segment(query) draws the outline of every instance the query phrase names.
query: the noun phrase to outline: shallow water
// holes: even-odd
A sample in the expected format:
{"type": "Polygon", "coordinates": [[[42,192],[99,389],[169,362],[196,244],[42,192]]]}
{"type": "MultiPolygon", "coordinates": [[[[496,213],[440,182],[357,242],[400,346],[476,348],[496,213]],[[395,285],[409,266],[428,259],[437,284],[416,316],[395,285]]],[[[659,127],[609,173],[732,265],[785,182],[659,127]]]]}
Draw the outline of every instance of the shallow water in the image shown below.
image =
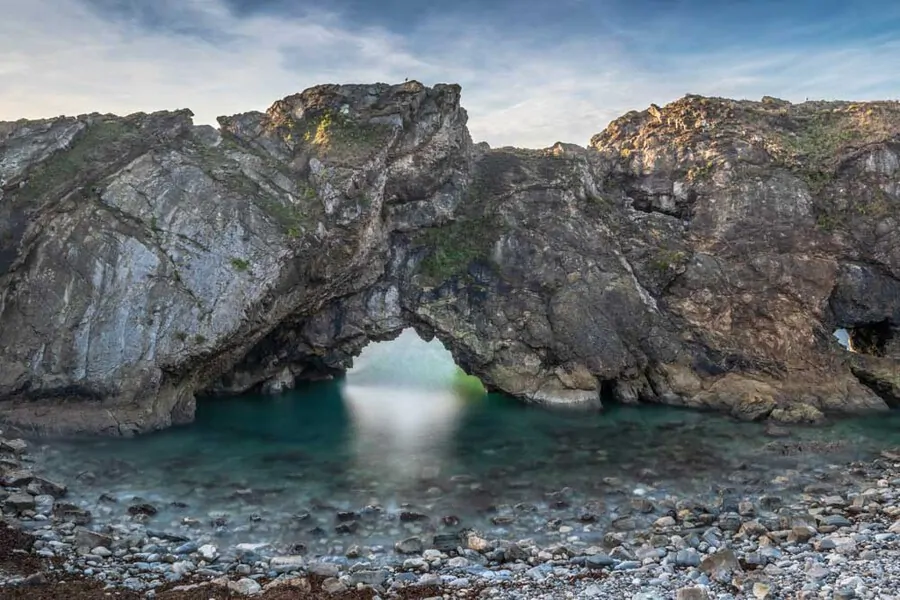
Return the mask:
{"type": "MultiPolygon", "coordinates": [[[[472,527],[500,536],[546,538],[560,535],[547,520],[561,518],[583,539],[599,538],[612,519],[629,513],[632,499],[638,494],[663,507],[675,496],[713,503],[724,494],[737,499],[769,493],[789,498],[811,482],[846,477],[842,464],[900,444],[900,414],[845,421],[818,428],[795,428],[788,440],[769,438],[761,425],[736,422],[722,416],[662,407],[610,407],[602,412],[551,412],[499,396],[463,399],[417,371],[415,355],[407,355],[397,369],[417,376],[386,386],[383,375],[391,372],[390,362],[361,360],[362,368],[342,381],[311,383],[278,397],[250,396],[200,401],[195,424],[133,439],[100,439],[53,441],[36,454],[49,475],[71,484],[73,500],[93,510],[99,522],[129,520],[126,509],[136,496],[160,509],[147,526],[196,538],[218,537],[225,542],[273,542],[286,548],[298,543],[322,554],[352,544],[388,544],[407,535],[472,527]],[[361,517],[358,531],[342,536],[335,531],[337,511],[361,511],[372,504],[382,507],[361,517]],[[840,441],[838,449],[783,453],[785,444],[840,441]],[[430,517],[428,521],[400,522],[400,510],[414,510],[430,517]],[[598,520],[586,525],[579,519],[589,512],[598,520]],[[97,500],[102,493],[118,499],[118,503],[97,500]],[[460,520],[442,524],[441,518],[453,515],[460,520]]],[[[422,365],[436,359],[425,351],[422,365]]]]}

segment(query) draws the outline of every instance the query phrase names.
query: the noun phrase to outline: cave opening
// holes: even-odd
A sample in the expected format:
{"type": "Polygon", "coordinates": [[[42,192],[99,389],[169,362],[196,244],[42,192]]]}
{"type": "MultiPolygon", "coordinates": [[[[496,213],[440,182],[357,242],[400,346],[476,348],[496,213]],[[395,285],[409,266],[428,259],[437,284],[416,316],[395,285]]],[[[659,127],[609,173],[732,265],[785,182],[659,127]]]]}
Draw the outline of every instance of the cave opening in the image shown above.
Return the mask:
{"type": "Polygon", "coordinates": [[[862,324],[836,329],[833,335],[844,348],[855,353],[877,356],[883,356],[887,355],[894,341],[894,329],[890,320],[886,319],[878,322],[862,324]]]}
{"type": "Polygon", "coordinates": [[[452,354],[436,336],[427,341],[412,327],[407,327],[392,339],[369,342],[362,350],[344,376],[345,385],[360,387],[378,387],[387,386],[395,388],[425,390],[447,390],[459,394],[484,395],[485,391],[479,379],[468,374],[457,363],[452,354]]]}
{"type": "Polygon", "coordinates": [[[393,475],[420,476],[442,462],[441,456],[449,451],[455,431],[460,425],[470,402],[485,395],[484,387],[478,379],[468,375],[458,366],[449,350],[436,337],[426,341],[412,328],[406,328],[395,339],[369,342],[362,350],[346,373],[340,385],[340,393],[351,422],[357,459],[369,470],[388,468],[393,475]]]}

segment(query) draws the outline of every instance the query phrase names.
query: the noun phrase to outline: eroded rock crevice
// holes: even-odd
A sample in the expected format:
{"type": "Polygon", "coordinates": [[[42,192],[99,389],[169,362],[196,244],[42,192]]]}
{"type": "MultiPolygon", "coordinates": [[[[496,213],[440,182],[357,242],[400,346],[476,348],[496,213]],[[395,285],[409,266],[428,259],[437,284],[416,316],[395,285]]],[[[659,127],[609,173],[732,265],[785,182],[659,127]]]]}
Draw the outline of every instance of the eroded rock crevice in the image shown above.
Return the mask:
{"type": "Polygon", "coordinates": [[[897,325],[900,321],[900,158],[900,105],[894,102],[798,104],[691,97],[616,119],[585,148],[561,143],[536,151],[471,143],[457,85],[400,85],[322,85],[278,101],[267,112],[221,117],[219,129],[192,126],[187,110],[117,117],[96,115],[0,124],[0,414],[8,424],[120,434],[148,431],[192,419],[195,395],[285,390],[297,380],[340,374],[368,342],[389,339],[410,326],[426,339],[437,336],[461,366],[493,389],[549,406],[598,406],[605,401],[670,404],[726,411],[741,419],[816,422],[828,414],[884,410],[900,398],[897,325]],[[849,354],[823,334],[844,326],[856,351],[849,354]]]}

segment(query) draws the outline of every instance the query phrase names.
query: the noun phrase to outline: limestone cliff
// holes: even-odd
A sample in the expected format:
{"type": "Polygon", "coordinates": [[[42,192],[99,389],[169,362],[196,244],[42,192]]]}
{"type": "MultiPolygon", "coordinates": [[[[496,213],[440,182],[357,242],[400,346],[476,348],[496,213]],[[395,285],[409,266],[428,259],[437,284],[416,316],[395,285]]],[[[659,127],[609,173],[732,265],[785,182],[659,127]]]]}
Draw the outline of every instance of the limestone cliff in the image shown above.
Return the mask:
{"type": "Polygon", "coordinates": [[[189,110],[122,117],[99,114],[0,124],[0,414],[9,423],[45,429],[126,434],[151,430],[192,419],[195,394],[283,389],[299,379],[340,372],[369,340],[389,338],[408,326],[441,339],[462,366],[495,388],[538,403],[597,406],[602,398],[715,408],[746,419],[817,420],[825,413],[883,410],[900,401],[900,104],[887,102],[790,104],[771,98],[751,102],[689,96],[667,106],[621,116],[583,148],[562,143],[544,150],[494,149],[470,141],[458,86],[321,85],[277,102],[267,111],[220,118],[220,129],[193,126],[189,110]],[[844,351],[831,336],[835,328],[848,328],[856,353],[844,351]]]}

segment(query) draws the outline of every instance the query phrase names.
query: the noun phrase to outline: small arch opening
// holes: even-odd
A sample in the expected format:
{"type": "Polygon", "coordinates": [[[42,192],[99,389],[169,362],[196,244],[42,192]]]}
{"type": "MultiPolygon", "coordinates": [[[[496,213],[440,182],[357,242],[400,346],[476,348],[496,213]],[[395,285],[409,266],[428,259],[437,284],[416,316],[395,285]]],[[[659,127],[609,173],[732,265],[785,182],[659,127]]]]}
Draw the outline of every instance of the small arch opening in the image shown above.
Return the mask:
{"type": "Polygon", "coordinates": [[[483,397],[487,393],[479,380],[466,374],[455,362],[452,355],[436,337],[426,342],[411,327],[392,340],[369,343],[354,361],[341,386],[341,394],[353,425],[357,459],[369,472],[377,473],[382,480],[427,478],[440,473],[455,431],[460,424],[468,403],[483,397]]]}
{"type": "Polygon", "coordinates": [[[845,328],[839,328],[834,330],[833,336],[844,349],[852,352],[854,351],[851,345],[851,341],[849,331],[845,328]]]}

